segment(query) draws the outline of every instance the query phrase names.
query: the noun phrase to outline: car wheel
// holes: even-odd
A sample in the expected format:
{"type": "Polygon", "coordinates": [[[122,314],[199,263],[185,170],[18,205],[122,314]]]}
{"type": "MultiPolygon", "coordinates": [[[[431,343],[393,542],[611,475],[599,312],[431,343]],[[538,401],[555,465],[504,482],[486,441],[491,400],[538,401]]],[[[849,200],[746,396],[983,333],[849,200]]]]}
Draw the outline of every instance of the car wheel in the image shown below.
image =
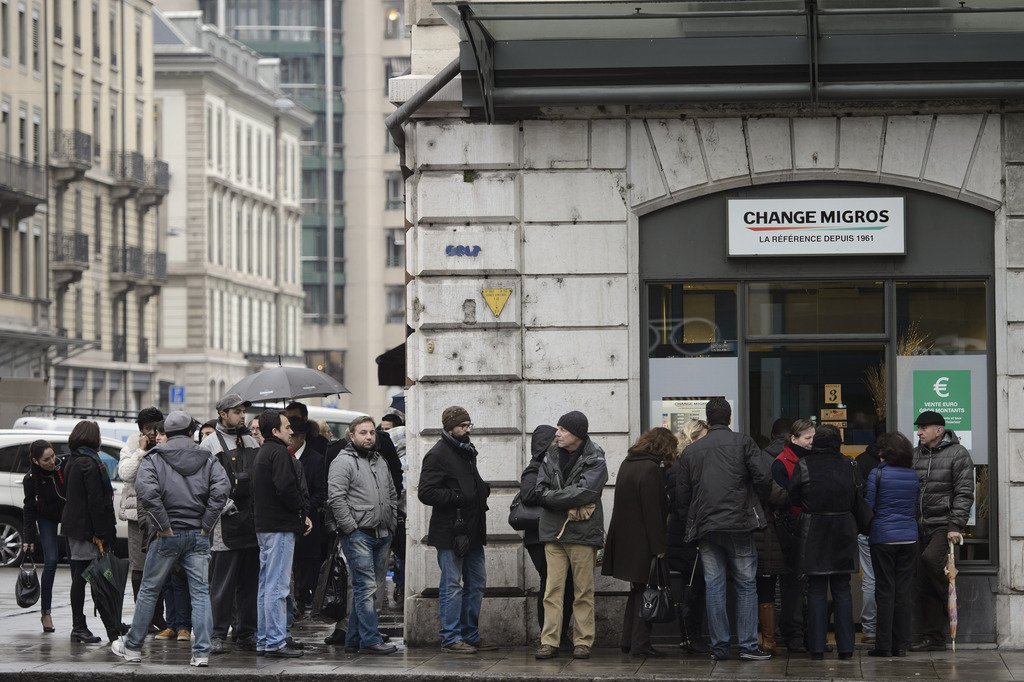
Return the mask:
{"type": "Polygon", "coordinates": [[[22,554],[22,523],[11,516],[0,516],[0,566],[6,567],[20,564],[22,554]]]}

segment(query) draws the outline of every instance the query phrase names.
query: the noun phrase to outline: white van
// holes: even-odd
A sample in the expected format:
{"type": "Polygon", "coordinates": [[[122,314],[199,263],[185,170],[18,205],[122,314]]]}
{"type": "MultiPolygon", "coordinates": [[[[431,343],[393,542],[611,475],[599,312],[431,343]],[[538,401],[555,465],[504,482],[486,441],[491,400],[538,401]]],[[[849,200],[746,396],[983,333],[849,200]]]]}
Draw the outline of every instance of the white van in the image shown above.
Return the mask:
{"type": "Polygon", "coordinates": [[[308,406],[308,420],[319,421],[326,421],[332,432],[333,436],[332,440],[341,438],[347,434],[348,427],[351,421],[357,417],[368,414],[364,412],[316,406],[308,406]]]}
{"type": "Polygon", "coordinates": [[[107,420],[100,417],[19,417],[14,423],[14,429],[34,429],[40,431],[54,431],[60,433],[69,433],[82,420],[94,421],[99,424],[101,436],[123,442],[128,441],[128,437],[139,432],[139,427],[133,422],[127,422],[107,420]]]}

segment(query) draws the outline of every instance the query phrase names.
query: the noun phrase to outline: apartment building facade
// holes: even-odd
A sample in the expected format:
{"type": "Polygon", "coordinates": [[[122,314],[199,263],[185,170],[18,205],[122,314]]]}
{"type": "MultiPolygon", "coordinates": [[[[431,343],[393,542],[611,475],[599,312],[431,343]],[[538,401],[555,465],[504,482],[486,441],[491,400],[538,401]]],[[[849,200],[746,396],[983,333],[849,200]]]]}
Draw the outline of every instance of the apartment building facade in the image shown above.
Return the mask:
{"type": "Polygon", "coordinates": [[[165,213],[168,256],[168,281],[161,294],[160,376],[173,386],[183,387],[184,408],[196,415],[214,415],[216,401],[239,379],[272,363],[302,364],[302,295],[299,260],[302,215],[300,142],[302,129],[313,124],[314,116],[281,92],[279,60],[266,58],[201,21],[201,11],[157,12],[155,55],[155,97],[165,113],[159,133],[164,139],[181,141],[166,153],[173,180],[165,213]]]}

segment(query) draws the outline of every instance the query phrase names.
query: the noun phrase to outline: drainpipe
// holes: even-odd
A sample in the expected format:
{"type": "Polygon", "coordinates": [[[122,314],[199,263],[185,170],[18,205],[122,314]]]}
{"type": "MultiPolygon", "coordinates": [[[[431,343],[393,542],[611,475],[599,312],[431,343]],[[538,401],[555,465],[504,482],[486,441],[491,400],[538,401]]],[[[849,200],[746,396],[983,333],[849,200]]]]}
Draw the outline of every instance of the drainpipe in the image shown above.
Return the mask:
{"type": "Polygon", "coordinates": [[[460,59],[456,58],[437,74],[422,88],[386,118],[385,124],[400,152],[400,165],[404,179],[408,179],[412,172],[406,165],[406,158],[405,145],[406,139],[403,126],[410,118],[418,110],[455,77],[460,71],[460,59]]]}

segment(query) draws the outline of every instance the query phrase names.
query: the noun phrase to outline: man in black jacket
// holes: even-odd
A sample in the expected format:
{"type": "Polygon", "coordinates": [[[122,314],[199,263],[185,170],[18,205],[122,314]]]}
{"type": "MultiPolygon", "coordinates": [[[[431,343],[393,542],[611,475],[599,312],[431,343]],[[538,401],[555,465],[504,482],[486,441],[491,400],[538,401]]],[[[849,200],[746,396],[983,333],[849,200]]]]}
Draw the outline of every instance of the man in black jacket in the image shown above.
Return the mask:
{"type": "Polygon", "coordinates": [[[676,498],[681,518],[686,521],[686,541],[698,540],[706,584],[706,604],[714,660],[729,659],[730,633],[726,599],[726,574],[733,576],[736,592],[736,628],[741,660],[768,660],[772,654],[759,648],[757,642],[756,552],[753,531],[765,528],[766,518],[760,499],[768,499],[772,480],[761,452],[751,437],[730,431],[731,407],[724,398],[713,398],[706,404],[706,415],[709,428],[707,435],[687,447],[681,455],[676,498]]]}
{"type": "Polygon", "coordinates": [[[910,647],[912,651],[945,651],[945,637],[949,630],[948,612],[946,606],[948,594],[948,579],[944,573],[948,543],[962,544],[962,532],[966,525],[974,499],[973,461],[969,452],[959,441],[954,432],[946,429],[944,417],[935,411],[923,411],[915,421],[919,443],[914,452],[913,464],[920,480],[920,495],[918,509],[918,522],[921,535],[918,571],[918,591],[922,618],[921,622],[922,640],[910,647]]]}
{"type": "Polygon", "coordinates": [[[477,467],[477,452],[469,437],[472,426],[468,412],[463,407],[453,406],[444,410],[442,417],[443,436],[424,457],[418,489],[418,497],[423,504],[433,507],[428,529],[428,544],[435,547],[441,572],[439,594],[442,648],[443,652],[472,654],[482,650],[494,650],[497,646],[481,639],[479,631],[479,617],[486,580],[484,549],[486,542],[486,502],[490,489],[480,476],[477,467]]]}
{"type": "Polygon", "coordinates": [[[310,532],[312,524],[308,516],[297,468],[293,465],[293,456],[288,447],[291,441],[292,431],[288,418],[282,411],[264,410],[260,416],[260,429],[265,439],[256,457],[253,476],[253,493],[255,497],[255,526],[260,552],[260,569],[257,608],[258,614],[257,651],[273,657],[300,657],[304,652],[287,644],[287,602],[296,534],[310,532]]]}

